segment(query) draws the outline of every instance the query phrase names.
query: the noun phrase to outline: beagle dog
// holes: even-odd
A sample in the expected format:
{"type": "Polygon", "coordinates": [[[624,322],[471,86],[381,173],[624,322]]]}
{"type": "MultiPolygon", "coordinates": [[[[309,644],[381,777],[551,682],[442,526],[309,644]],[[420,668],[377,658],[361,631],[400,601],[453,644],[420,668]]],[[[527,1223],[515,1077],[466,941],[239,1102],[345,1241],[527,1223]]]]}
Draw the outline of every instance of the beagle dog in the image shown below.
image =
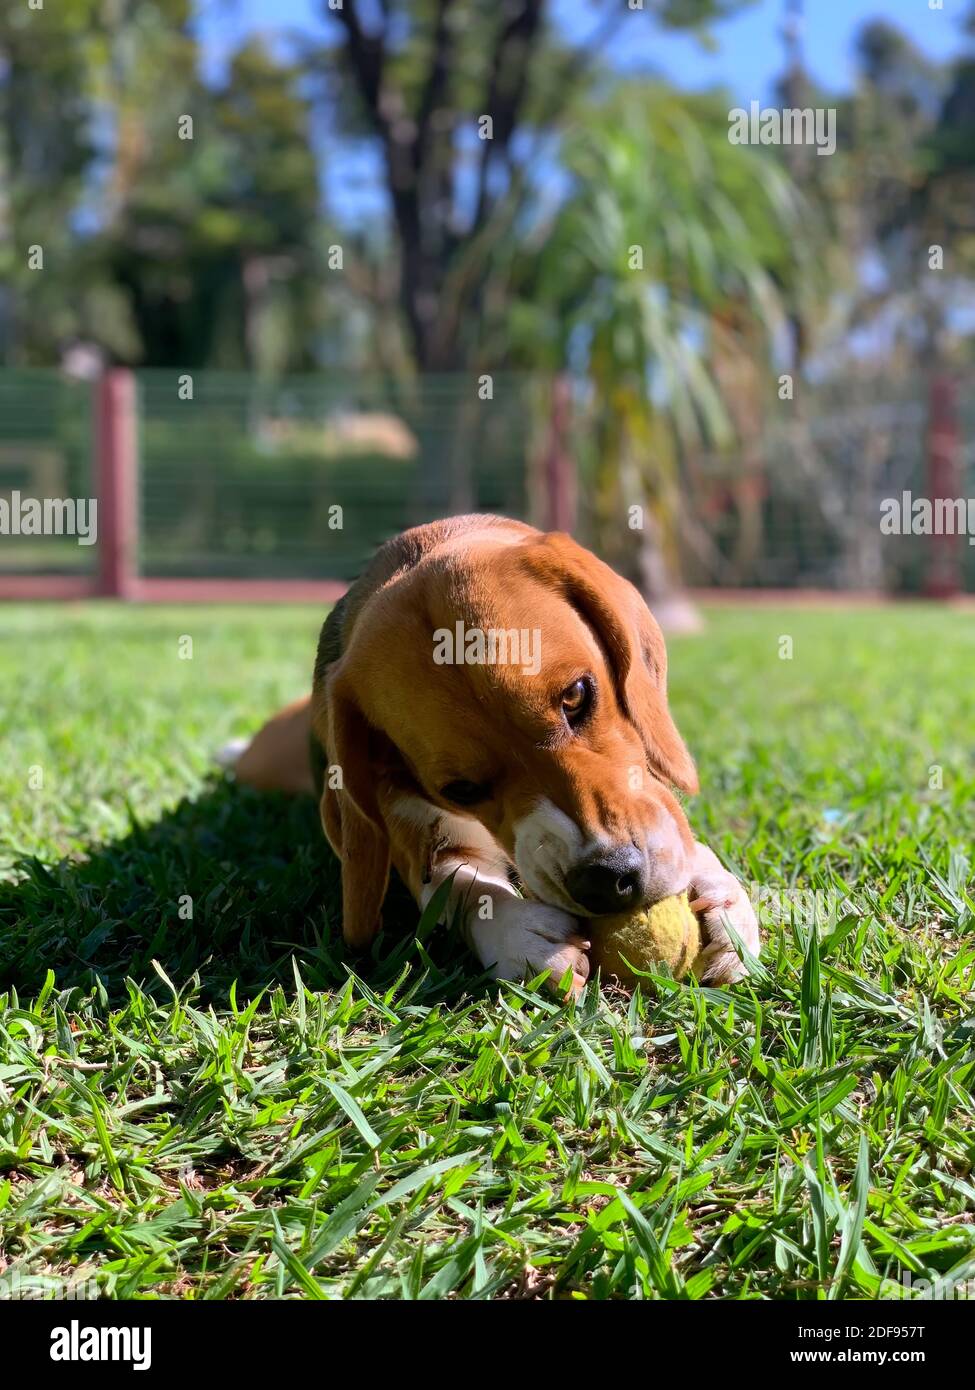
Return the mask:
{"type": "Polygon", "coordinates": [[[576,993],[588,978],[587,939],[579,919],[630,910],[686,889],[703,926],[706,983],[731,982],[746,973],[725,928],[728,920],[753,954],[759,954],[758,926],[748,895],[711,850],[694,840],[675,788],[690,795],[698,790],[697,772],[667,707],[665,646],[660,630],[637,590],[564,533],[545,533],[501,516],[471,515],[422,525],[388,541],[328,616],[321,633],[311,695],[276,715],[231,762],[238,781],[263,789],[315,791],[325,834],[342,864],[343,938],[351,948],[366,949],[376,933],[392,864],[422,909],[446,877],[453,876],[444,918],[458,922],[469,945],[495,977],[512,979],[548,971],[555,984],[569,972],[576,993]]]}

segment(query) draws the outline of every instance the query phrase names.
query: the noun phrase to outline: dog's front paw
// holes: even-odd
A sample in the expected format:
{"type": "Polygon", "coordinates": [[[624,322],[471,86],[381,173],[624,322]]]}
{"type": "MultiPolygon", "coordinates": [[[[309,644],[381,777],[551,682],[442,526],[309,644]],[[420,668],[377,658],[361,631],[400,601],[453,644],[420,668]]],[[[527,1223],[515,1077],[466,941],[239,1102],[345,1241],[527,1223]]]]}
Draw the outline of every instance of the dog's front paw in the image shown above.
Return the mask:
{"type": "Polygon", "coordinates": [[[724,868],[712,850],[696,844],[693,870],[688,892],[691,907],[698,915],[702,926],[703,948],[700,964],[695,971],[704,984],[726,984],[745,978],[749,972],[733,946],[725,924],[729,922],[751,954],[758,958],[760,951],[760,938],[756,915],[745,889],[736,877],[724,868]]]}
{"type": "Polygon", "coordinates": [[[493,920],[474,921],[470,929],[471,942],[478,957],[497,979],[519,980],[549,970],[549,985],[556,988],[568,969],[572,974],[571,994],[579,994],[589,974],[589,962],[586,952],[590,943],[581,936],[578,920],[562,910],[545,904],[513,897],[495,901],[493,920]]]}

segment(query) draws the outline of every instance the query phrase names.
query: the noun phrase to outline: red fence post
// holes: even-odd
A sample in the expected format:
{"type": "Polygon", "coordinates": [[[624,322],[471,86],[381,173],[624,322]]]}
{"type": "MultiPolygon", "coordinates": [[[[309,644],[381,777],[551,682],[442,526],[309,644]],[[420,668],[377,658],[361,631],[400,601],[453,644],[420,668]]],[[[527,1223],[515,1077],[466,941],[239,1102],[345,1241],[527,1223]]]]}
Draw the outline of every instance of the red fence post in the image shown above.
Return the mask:
{"type": "Polygon", "coordinates": [[[138,441],[135,376],[127,369],[111,369],[103,374],[95,384],[95,452],[98,504],[99,592],[107,597],[133,598],[137,584],[138,510],[138,441]]]}
{"type": "MultiPolygon", "coordinates": [[[[960,493],[958,434],[955,381],[945,374],[933,377],[930,385],[927,439],[927,488],[934,518],[940,514],[951,515],[950,509],[938,509],[937,502],[957,498],[960,493]]],[[[936,531],[930,537],[924,581],[924,595],[934,598],[948,598],[961,592],[960,534],[945,527],[940,534],[936,531]]]]}

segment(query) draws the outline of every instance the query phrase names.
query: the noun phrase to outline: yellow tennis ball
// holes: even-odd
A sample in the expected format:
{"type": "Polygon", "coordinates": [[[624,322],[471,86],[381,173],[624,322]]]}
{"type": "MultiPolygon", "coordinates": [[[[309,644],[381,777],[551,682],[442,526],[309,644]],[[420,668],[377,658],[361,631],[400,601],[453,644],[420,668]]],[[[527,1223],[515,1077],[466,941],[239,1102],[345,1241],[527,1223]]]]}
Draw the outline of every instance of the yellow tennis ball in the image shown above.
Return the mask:
{"type": "Polygon", "coordinates": [[[632,985],[639,982],[625,962],[640,970],[654,970],[664,961],[677,979],[695,971],[702,944],[698,919],[690,909],[686,892],[663,899],[648,909],[629,914],[593,919],[588,924],[592,941],[591,960],[593,967],[599,967],[604,978],[615,976],[622,983],[632,985]]]}

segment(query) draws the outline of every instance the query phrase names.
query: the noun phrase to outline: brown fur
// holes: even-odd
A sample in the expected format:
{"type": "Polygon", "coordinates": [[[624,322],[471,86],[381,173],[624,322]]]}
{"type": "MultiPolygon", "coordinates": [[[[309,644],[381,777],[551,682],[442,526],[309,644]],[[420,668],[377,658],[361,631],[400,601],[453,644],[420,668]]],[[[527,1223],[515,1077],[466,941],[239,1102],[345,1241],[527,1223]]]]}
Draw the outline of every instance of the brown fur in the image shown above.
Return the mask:
{"type": "Polygon", "coordinates": [[[587,833],[619,841],[639,838],[663,809],[673,817],[689,852],[693,838],[669,783],[689,792],[697,791],[697,772],[668,711],[664,638],[637,591],[565,534],[546,534],[500,517],[470,516],[419,527],[386,544],[325,625],[310,699],[291,706],[265,725],[236,767],[238,779],[263,788],[308,789],[307,746],[309,726],[322,749],[321,817],[325,833],[342,862],[345,941],[366,947],[377,930],[391,863],[418,895],[437,853],[466,849],[444,826],[482,826],[509,857],[513,856],[515,828],[541,793],[587,833]],[[435,665],[433,631],[452,627],[461,618],[469,628],[541,630],[542,670],[533,677],[514,665],[435,665]],[[593,719],[578,737],[553,732],[552,700],[583,672],[593,675],[598,693],[593,719]],[[443,799],[440,788],[457,778],[492,784],[491,800],[465,813],[443,799]],[[445,813],[422,824],[398,810],[415,799],[445,813]],[[641,786],[631,786],[634,768],[650,771],[641,786]]]}

